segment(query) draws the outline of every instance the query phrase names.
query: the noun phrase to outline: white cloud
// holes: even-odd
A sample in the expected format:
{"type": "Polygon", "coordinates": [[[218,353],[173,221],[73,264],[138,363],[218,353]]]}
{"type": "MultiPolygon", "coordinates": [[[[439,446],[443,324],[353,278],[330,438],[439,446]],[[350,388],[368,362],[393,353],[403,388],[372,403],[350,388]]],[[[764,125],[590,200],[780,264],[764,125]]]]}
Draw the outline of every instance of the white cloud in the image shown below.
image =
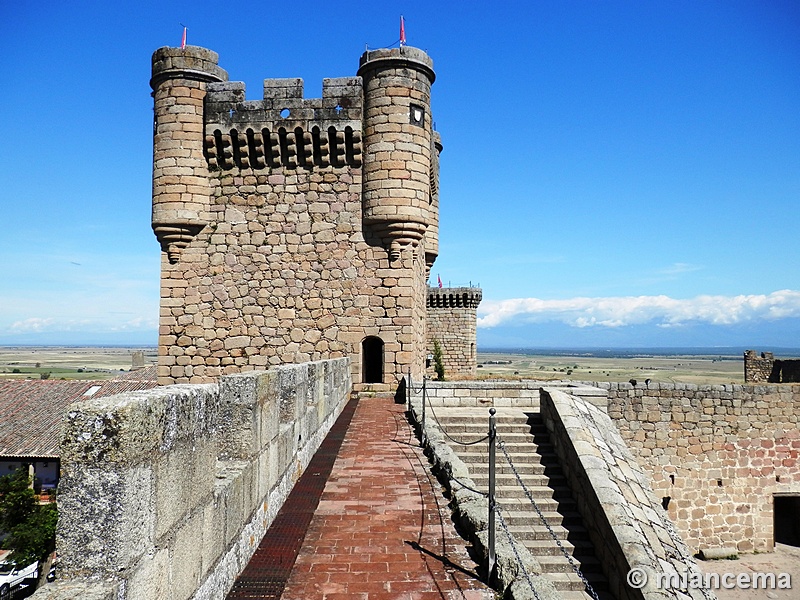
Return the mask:
{"type": "Polygon", "coordinates": [[[93,319],[71,319],[32,317],[13,322],[5,328],[0,327],[0,335],[43,334],[61,332],[81,332],[112,333],[133,332],[157,330],[158,323],[156,318],[137,317],[125,320],[93,319]]]}
{"type": "Polygon", "coordinates": [[[53,324],[55,320],[48,318],[29,318],[14,322],[9,327],[9,331],[15,333],[25,333],[47,331],[53,324]]]}
{"type": "Polygon", "coordinates": [[[547,300],[528,298],[483,302],[479,309],[478,327],[487,328],[512,321],[531,322],[561,322],[574,327],[619,327],[649,323],[664,327],[671,327],[690,322],[700,322],[717,325],[728,325],[763,320],[773,320],[800,316],[800,291],[782,290],[766,295],[714,296],[704,295],[689,299],[675,299],[663,295],[596,298],[582,297],[558,300],[547,300]]]}

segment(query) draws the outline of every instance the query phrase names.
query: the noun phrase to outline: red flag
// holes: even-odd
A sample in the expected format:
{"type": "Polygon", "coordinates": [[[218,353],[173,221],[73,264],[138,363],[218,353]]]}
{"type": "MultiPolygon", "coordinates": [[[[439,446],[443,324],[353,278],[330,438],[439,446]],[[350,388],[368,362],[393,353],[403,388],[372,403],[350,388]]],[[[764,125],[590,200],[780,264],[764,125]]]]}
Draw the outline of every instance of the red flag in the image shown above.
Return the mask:
{"type": "Polygon", "coordinates": [[[184,25],[183,32],[181,45],[181,49],[185,49],[186,45],[187,31],[187,29],[184,25]]]}
{"type": "Polygon", "coordinates": [[[402,15],[401,14],[400,25],[400,45],[406,45],[406,40],[404,24],[404,19],[402,15]]]}
{"type": "Polygon", "coordinates": [[[440,276],[437,275],[438,283],[438,287],[440,288],[444,287],[443,286],[440,276]]]}

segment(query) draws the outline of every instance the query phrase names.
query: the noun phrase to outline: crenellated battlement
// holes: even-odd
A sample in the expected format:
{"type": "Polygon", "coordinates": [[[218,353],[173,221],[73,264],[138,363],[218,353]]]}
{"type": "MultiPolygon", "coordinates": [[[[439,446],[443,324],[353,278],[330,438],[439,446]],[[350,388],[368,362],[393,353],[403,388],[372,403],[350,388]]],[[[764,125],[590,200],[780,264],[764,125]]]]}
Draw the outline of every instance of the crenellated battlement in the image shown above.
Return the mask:
{"type": "Polygon", "coordinates": [[[426,294],[427,328],[426,334],[428,353],[433,354],[437,342],[442,352],[446,378],[470,376],[476,375],[477,363],[476,310],[482,299],[482,289],[477,287],[463,287],[447,288],[429,287],[426,294]]]}
{"type": "Polygon", "coordinates": [[[322,98],[303,98],[304,84],[301,78],[268,79],[264,81],[263,100],[248,101],[244,98],[246,89],[244,82],[222,82],[209,84],[205,103],[206,125],[223,129],[236,128],[240,129],[283,126],[293,128],[298,126],[308,129],[314,125],[326,128],[330,125],[360,128],[362,116],[362,82],[360,77],[328,78],[323,80],[322,98]]]}
{"type": "Polygon", "coordinates": [[[444,288],[429,287],[426,302],[426,308],[469,308],[476,309],[482,300],[482,289],[474,287],[444,288]]]}
{"type": "Polygon", "coordinates": [[[362,83],[359,77],[324,79],[322,98],[303,98],[303,79],[297,78],[264,80],[264,99],[257,101],[245,101],[245,84],[241,82],[222,82],[208,85],[205,103],[205,128],[204,151],[210,170],[249,169],[253,170],[274,169],[361,167],[362,149],[362,83]]]}
{"type": "MultiPolygon", "coordinates": [[[[265,79],[261,99],[247,99],[245,82],[229,80],[214,51],[193,47],[160,49],[154,54],[152,80],[155,114],[153,177],[153,229],[163,248],[158,383],[209,382],[222,375],[266,366],[350,356],[354,381],[360,384],[394,384],[410,371],[420,377],[425,370],[427,276],[438,254],[439,167],[441,138],[433,129],[430,95],[434,76],[432,60],[420,49],[407,47],[369,51],[361,56],[356,76],[323,79],[321,98],[305,98],[302,78],[265,79]]],[[[474,364],[474,325],[477,300],[472,289],[466,308],[444,308],[438,328],[443,339],[451,324],[467,348],[464,363],[474,364]],[[465,327],[472,333],[465,339],[461,332],[465,327]]],[[[461,306],[461,299],[445,304],[461,306]]]]}

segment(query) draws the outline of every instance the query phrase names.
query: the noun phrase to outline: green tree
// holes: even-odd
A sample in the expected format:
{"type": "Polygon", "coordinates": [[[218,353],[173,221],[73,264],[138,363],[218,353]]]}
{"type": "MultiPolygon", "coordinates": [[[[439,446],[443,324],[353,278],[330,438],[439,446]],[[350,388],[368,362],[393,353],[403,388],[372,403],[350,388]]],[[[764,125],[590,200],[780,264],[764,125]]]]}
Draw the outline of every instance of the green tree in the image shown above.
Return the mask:
{"type": "Polygon", "coordinates": [[[30,486],[31,482],[25,466],[12,473],[0,478],[0,529],[8,534],[3,544],[3,548],[11,550],[9,560],[15,564],[24,566],[36,561],[42,562],[55,547],[55,535],[57,512],[55,504],[39,505],[30,486]]]}
{"type": "Polygon", "coordinates": [[[434,365],[434,369],[437,375],[437,380],[441,381],[445,381],[445,370],[443,362],[443,352],[440,344],[438,340],[434,339],[433,357],[434,365]]]}

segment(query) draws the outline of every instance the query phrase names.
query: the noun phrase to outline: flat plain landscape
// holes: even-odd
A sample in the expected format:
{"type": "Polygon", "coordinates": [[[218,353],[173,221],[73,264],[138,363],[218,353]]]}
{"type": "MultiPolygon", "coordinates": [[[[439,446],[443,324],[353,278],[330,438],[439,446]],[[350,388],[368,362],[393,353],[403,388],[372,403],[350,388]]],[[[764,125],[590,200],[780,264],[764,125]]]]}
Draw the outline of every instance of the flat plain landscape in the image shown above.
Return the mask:
{"type": "Polygon", "coordinates": [[[744,383],[743,356],[734,354],[708,355],[704,354],[668,354],[621,352],[617,354],[609,352],[542,353],[514,352],[479,352],[477,375],[479,379],[505,378],[509,379],[570,380],[593,382],[627,382],[633,379],[639,382],[649,381],[664,383],[719,384],[744,383]]]}
{"type": "Polygon", "coordinates": [[[8,346],[0,348],[0,378],[99,379],[109,379],[131,369],[134,352],[143,351],[145,366],[157,364],[157,349],[153,347],[95,347],[37,346],[8,346]]]}
{"type": "MultiPolygon", "coordinates": [[[[477,379],[515,379],[601,381],[615,381],[626,382],[632,380],[671,383],[716,384],[743,383],[743,361],[741,353],[701,354],[650,353],[597,351],[513,351],[478,351],[477,379]]],[[[0,378],[108,379],[131,369],[133,352],[143,351],[145,365],[154,365],[157,361],[157,349],[153,347],[68,347],[0,346],[0,378]]]]}

